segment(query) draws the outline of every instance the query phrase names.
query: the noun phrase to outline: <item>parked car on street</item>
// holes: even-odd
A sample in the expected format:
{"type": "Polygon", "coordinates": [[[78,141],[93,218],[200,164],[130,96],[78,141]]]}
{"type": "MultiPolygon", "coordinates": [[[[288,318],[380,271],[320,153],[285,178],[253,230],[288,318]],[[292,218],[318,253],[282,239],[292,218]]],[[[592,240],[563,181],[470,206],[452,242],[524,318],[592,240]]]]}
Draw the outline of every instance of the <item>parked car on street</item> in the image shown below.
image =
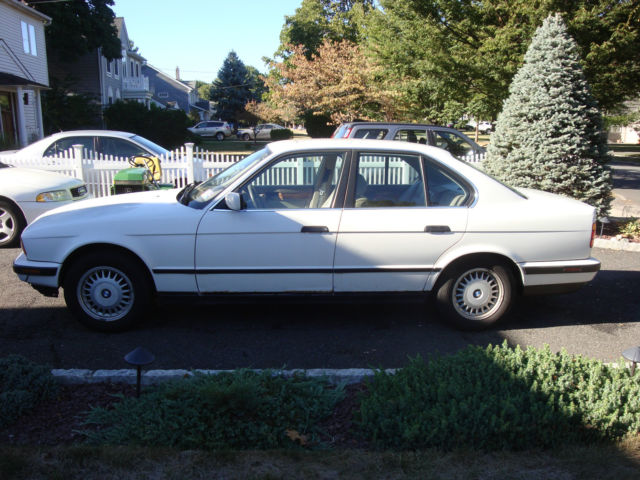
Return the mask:
{"type": "Polygon", "coordinates": [[[12,266],[19,277],[46,295],[56,295],[61,286],[69,309],[87,326],[107,331],[125,329],[146,313],[150,302],[160,296],[210,299],[269,294],[318,298],[378,294],[413,294],[421,298],[433,293],[442,316],[456,326],[473,329],[490,326],[505,316],[520,293],[570,292],[594,279],[601,263],[590,256],[595,230],[595,208],[572,199],[529,189],[513,190],[439,148],[407,142],[325,139],[321,140],[273,142],[200,184],[191,184],[182,189],[135,193],[78,202],[44,215],[27,227],[22,236],[23,251],[12,266]]]}
{"type": "Polygon", "coordinates": [[[204,121],[197,124],[193,127],[188,128],[188,130],[197,135],[215,137],[219,142],[232,135],[232,128],[227,122],[219,121],[204,121]]]}
{"type": "Polygon", "coordinates": [[[241,139],[246,141],[255,139],[260,140],[271,140],[271,131],[279,129],[285,129],[285,127],[275,124],[260,124],[253,128],[245,128],[239,129],[237,133],[237,137],[241,139]]]}
{"type": "Polygon", "coordinates": [[[0,247],[14,246],[18,243],[20,235],[27,224],[31,222],[42,213],[63,205],[85,199],[89,196],[85,183],[80,180],[55,173],[39,170],[12,167],[0,161],[0,247]]]}
{"type": "Polygon", "coordinates": [[[73,145],[81,144],[90,155],[121,157],[146,156],[165,156],[169,154],[167,150],[151,141],[134,133],[106,130],[76,130],[56,133],[35,142],[19,150],[11,152],[0,152],[0,155],[8,155],[12,157],[30,159],[52,157],[71,151],[73,145]]]}
{"type": "Polygon", "coordinates": [[[360,122],[342,123],[333,133],[332,138],[355,138],[384,140],[395,140],[435,146],[446,150],[459,159],[469,161],[478,161],[484,159],[485,149],[464,134],[452,128],[440,126],[422,124],[400,123],[360,122]]]}
{"type": "Polygon", "coordinates": [[[476,121],[471,121],[471,122],[467,124],[467,129],[468,128],[475,131],[477,124],[478,130],[479,132],[485,134],[489,133],[493,131],[493,126],[491,122],[486,121],[482,121],[478,123],[474,122],[476,121]]]}

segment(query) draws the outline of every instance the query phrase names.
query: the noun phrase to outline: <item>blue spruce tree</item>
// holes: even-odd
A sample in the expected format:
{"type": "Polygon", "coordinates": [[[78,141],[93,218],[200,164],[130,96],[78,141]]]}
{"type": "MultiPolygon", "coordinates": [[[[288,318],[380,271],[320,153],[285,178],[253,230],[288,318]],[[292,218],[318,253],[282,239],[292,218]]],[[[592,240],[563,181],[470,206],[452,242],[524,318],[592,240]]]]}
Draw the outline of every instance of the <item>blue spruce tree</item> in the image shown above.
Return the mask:
{"type": "Polygon", "coordinates": [[[487,172],[513,187],[534,188],[575,198],[596,207],[600,217],[609,211],[611,200],[611,176],[606,164],[610,159],[602,129],[602,117],[583,74],[577,43],[570,37],[561,16],[557,14],[547,18],[536,32],[524,58],[524,63],[514,78],[509,90],[509,96],[505,101],[488,149],[484,167],[487,172]]]}

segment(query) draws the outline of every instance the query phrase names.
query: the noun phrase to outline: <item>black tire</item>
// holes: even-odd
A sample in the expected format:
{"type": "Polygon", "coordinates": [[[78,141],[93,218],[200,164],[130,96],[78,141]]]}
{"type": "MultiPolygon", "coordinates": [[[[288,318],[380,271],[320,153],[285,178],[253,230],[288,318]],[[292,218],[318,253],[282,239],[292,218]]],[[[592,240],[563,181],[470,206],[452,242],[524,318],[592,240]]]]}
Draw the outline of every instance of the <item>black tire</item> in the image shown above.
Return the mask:
{"type": "Polygon", "coordinates": [[[13,204],[6,201],[0,201],[0,248],[5,247],[14,247],[18,244],[21,234],[26,225],[26,222],[20,210],[13,204]]]}
{"type": "Polygon", "coordinates": [[[481,330],[493,325],[505,318],[514,301],[514,278],[510,268],[500,263],[490,262],[475,264],[465,264],[452,269],[445,273],[445,279],[436,292],[436,302],[439,311],[456,327],[465,330],[481,330]]]}
{"type": "Polygon", "coordinates": [[[224,133],[220,132],[217,132],[215,135],[216,140],[221,141],[222,141],[226,138],[225,137],[224,133]]]}
{"type": "Polygon", "coordinates": [[[67,270],[63,282],[64,295],[67,306],[78,320],[90,329],[108,332],[122,331],[130,327],[145,314],[151,303],[151,287],[148,279],[135,260],[121,254],[93,252],[76,259],[67,270]]]}
{"type": "Polygon", "coordinates": [[[247,141],[251,140],[251,136],[247,133],[245,133],[242,135],[242,139],[245,141],[247,141]]]}

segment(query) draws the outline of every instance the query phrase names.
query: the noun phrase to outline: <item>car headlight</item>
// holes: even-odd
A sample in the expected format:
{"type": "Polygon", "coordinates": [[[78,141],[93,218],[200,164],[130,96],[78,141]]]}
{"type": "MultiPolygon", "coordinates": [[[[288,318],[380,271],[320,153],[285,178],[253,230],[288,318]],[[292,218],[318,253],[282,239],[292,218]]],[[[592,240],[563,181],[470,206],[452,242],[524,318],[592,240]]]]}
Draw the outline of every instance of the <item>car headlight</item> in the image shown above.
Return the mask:
{"type": "Polygon", "coordinates": [[[67,201],[72,200],[71,195],[68,190],[57,190],[55,191],[45,192],[41,193],[36,196],[36,202],[54,202],[67,201]]]}

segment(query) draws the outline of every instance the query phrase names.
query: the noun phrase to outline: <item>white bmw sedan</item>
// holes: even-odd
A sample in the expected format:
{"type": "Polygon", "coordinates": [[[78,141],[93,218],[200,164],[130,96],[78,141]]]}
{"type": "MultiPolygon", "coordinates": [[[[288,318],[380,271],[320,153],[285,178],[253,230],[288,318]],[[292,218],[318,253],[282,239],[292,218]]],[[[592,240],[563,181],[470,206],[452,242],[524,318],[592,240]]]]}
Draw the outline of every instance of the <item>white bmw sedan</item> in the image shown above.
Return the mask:
{"type": "Polygon", "coordinates": [[[88,198],[90,195],[84,182],[78,179],[47,171],[34,169],[16,168],[0,162],[0,247],[13,246],[18,243],[21,233],[27,223],[31,222],[40,214],[63,205],[88,198]]]}
{"type": "Polygon", "coordinates": [[[519,293],[570,292],[592,280],[601,264],[590,256],[594,230],[594,208],[578,201],[538,191],[511,189],[438,148],[400,142],[350,139],[274,142],[204,182],[178,190],[145,192],[84,201],[46,214],[26,228],[22,236],[24,251],[14,262],[14,272],[44,294],[55,295],[62,286],[67,306],[88,327],[109,331],[124,329],[144,315],[150,302],[161,296],[188,296],[210,298],[272,294],[296,296],[372,294],[434,294],[442,316],[458,327],[474,329],[489,326],[505,316],[519,293]]]}

